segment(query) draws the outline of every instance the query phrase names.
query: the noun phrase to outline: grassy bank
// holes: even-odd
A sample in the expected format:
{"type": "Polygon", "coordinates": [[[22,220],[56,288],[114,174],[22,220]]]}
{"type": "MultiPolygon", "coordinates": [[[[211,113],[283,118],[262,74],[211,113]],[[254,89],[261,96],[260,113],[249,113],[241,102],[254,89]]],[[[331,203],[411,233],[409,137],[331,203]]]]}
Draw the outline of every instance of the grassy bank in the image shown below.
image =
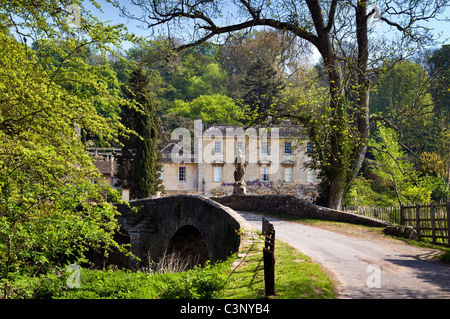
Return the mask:
{"type": "MultiPolygon", "coordinates": [[[[263,239],[259,234],[251,233],[253,237],[247,236],[240,252],[223,262],[213,265],[208,264],[203,267],[179,273],[168,271],[163,273],[134,272],[127,270],[95,270],[81,269],[78,288],[68,288],[68,283],[72,274],[62,270],[48,276],[43,284],[36,282],[38,293],[33,297],[40,298],[83,299],[200,299],[204,298],[211,299],[255,299],[264,298],[264,288],[263,239]]],[[[283,242],[277,241],[275,252],[276,263],[275,268],[276,295],[269,298],[289,299],[335,298],[332,283],[319,266],[311,262],[309,258],[283,242]]]]}
{"type": "MultiPolygon", "coordinates": [[[[276,241],[275,256],[276,261],[275,268],[275,285],[276,295],[269,298],[278,299],[334,299],[335,295],[331,281],[319,266],[311,262],[310,258],[300,253],[292,247],[281,241],[276,241]]],[[[259,235],[246,246],[239,255],[239,259],[235,261],[228,278],[223,288],[218,295],[219,298],[253,299],[264,298],[264,269],[262,249],[263,247],[263,240],[259,235]]]]}

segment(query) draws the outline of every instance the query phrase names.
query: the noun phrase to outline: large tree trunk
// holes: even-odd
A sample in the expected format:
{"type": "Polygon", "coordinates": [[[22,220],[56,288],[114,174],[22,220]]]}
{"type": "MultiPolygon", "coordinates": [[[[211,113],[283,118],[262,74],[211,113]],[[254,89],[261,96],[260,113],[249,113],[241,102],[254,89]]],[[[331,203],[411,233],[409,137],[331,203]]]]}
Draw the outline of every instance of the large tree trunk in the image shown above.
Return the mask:
{"type": "Polygon", "coordinates": [[[356,16],[358,52],[358,56],[356,72],[356,86],[354,103],[356,107],[356,139],[354,136],[351,141],[346,133],[349,123],[345,118],[348,114],[347,106],[348,101],[343,101],[344,95],[339,63],[331,46],[330,36],[324,32],[319,36],[325,36],[329,40],[329,45],[324,47],[322,54],[327,68],[330,85],[331,100],[330,105],[336,117],[335,121],[338,127],[331,137],[330,148],[331,152],[335,155],[331,162],[331,169],[327,175],[330,184],[328,202],[328,208],[341,209],[344,195],[349,188],[359,172],[366,154],[370,128],[369,117],[369,96],[370,88],[367,73],[368,54],[367,5],[366,1],[360,0],[356,8],[356,16]],[[347,151],[344,147],[352,147],[348,157],[345,155],[347,151]],[[344,145],[350,141],[351,145],[344,145]]]}
{"type": "Polygon", "coordinates": [[[342,186],[342,182],[343,181],[338,178],[334,178],[330,183],[330,189],[327,206],[330,208],[340,210],[342,209],[342,203],[344,194],[344,190],[342,186]]]}

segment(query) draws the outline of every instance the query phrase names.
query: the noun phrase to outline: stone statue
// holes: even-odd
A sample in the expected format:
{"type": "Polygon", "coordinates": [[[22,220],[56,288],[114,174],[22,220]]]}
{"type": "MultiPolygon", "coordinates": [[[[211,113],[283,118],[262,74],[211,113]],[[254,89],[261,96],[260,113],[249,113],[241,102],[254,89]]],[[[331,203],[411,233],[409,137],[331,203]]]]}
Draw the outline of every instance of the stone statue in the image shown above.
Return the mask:
{"type": "Polygon", "coordinates": [[[241,150],[238,150],[238,152],[237,156],[235,160],[235,166],[234,177],[235,181],[233,185],[233,194],[246,194],[246,183],[244,182],[245,170],[244,161],[244,157],[241,150]]]}

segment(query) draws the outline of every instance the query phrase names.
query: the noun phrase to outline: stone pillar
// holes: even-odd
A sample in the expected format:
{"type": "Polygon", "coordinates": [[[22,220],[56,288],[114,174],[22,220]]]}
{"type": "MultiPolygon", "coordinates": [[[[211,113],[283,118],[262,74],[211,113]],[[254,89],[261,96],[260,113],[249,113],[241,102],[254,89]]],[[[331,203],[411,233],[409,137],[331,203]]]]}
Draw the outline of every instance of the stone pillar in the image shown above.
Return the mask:
{"type": "Polygon", "coordinates": [[[205,191],[204,186],[204,178],[203,155],[203,126],[201,117],[194,121],[194,161],[197,165],[197,191],[203,195],[205,191]]]}

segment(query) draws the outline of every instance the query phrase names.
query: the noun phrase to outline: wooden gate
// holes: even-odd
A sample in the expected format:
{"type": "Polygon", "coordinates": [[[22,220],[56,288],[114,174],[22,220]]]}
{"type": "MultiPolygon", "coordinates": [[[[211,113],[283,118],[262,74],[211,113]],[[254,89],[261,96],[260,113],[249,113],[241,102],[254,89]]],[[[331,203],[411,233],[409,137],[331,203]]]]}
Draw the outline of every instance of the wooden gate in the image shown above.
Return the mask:
{"type": "Polygon", "coordinates": [[[434,244],[443,244],[450,245],[449,239],[450,217],[450,202],[441,204],[417,205],[401,206],[400,213],[400,225],[413,226],[417,231],[419,237],[431,238],[434,244]]]}

